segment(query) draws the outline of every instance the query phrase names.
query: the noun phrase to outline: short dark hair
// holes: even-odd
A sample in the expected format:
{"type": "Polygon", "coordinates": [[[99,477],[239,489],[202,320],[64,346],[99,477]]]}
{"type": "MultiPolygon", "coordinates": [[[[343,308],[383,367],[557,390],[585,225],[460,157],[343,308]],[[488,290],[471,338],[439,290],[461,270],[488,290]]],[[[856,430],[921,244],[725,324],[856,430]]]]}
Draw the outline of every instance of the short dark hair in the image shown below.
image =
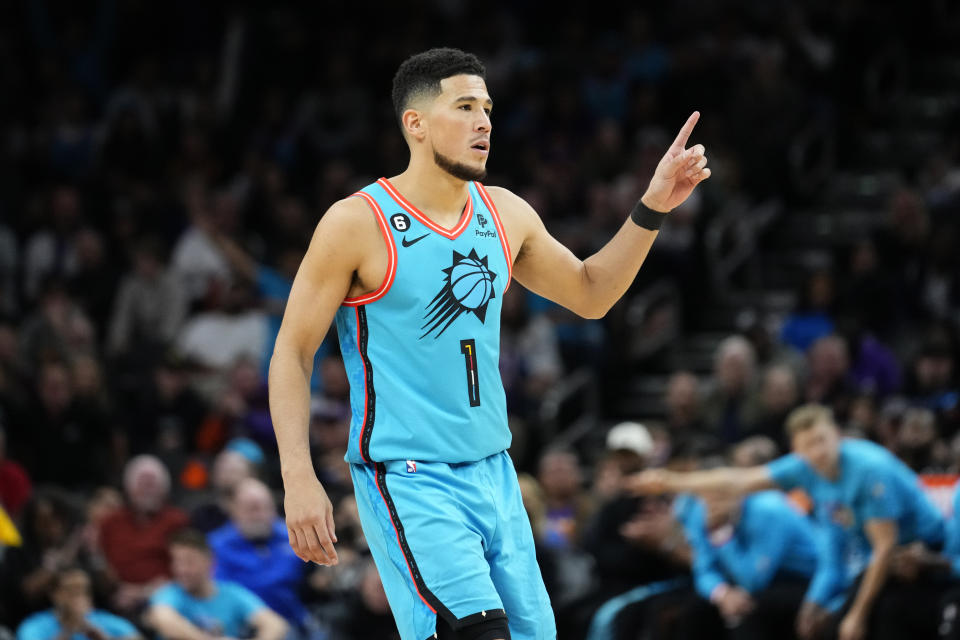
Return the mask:
{"type": "Polygon", "coordinates": [[[485,67],[475,55],[455,48],[435,48],[409,57],[399,67],[393,79],[392,92],[392,99],[396,117],[399,122],[412,97],[419,94],[440,95],[440,80],[460,74],[475,75],[485,79],[485,67]]]}
{"type": "Polygon", "coordinates": [[[169,547],[180,546],[196,549],[209,555],[212,553],[206,537],[203,533],[197,530],[189,528],[185,528],[180,530],[171,536],[169,542],[169,547]]]}

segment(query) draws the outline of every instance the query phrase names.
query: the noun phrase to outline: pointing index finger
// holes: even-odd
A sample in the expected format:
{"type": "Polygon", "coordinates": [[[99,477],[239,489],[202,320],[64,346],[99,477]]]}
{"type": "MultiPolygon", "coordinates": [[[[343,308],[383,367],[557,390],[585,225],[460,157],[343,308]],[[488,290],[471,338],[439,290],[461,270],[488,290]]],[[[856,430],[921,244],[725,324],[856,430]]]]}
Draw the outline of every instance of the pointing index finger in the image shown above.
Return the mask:
{"type": "Polygon", "coordinates": [[[684,148],[695,126],[699,119],[700,114],[699,111],[694,111],[689,117],[688,119],[681,129],[673,144],[682,148],[684,148]]]}

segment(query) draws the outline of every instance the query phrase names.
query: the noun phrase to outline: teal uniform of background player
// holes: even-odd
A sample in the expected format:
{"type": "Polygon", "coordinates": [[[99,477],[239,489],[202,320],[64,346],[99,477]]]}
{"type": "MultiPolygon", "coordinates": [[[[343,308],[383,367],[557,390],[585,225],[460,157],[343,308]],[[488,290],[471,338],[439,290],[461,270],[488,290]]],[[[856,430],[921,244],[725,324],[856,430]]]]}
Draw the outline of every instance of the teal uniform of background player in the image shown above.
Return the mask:
{"type": "Polygon", "coordinates": [[[346,300],[336,314],[336,325],[351,392],[352,417],[348,455],[363,528],[403,640],[422,640],[434,634],[438,614],[455,628],[506,614],[513,639],[556,638],[553,616],[535,557],[533,538],[512,463],[506,451],[512,441],[507,421],[505,394],[498,370],[501,302],[510,277],[508,250],[498,216],[485,203],[486,192],[476,183],[469,183],[470,198],[455,233],[437,231],[383,179],[356,194],[367,201],[387,237],[388,268],[384,284],[371,294],[346,300]]]}
{"type": "Polygon", "coordinates": [[[771,462],[768,467],[772,481],[784,489],[803,488],[812,499],[816,516],[829,535],[824,536],[825,543],[820,549],[823,567],[841,565],[845,574],[841,579],[848,585],[867,567],[872,551],[863,526],[872,519],[891,520],[897,524],[898,544],[903,545],[919,540],[936,549],[944,542],[945,524],[942,516],[923,491],[915,473],[887,449],[866,440],[846,439],[840,441],[838,465],[839,475],[834,481],[824,478],[799,456],[790,454],[771,462]]]}

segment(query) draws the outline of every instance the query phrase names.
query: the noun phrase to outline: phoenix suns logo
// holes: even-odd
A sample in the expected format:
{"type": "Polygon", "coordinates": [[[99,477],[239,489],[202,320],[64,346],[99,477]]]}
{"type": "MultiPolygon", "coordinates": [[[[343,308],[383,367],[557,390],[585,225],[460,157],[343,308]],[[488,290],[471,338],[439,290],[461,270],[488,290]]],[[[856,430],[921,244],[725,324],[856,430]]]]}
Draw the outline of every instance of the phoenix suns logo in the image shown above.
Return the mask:
{"type": "Polygon", "coordinates": [[[421,339],[435,332],[434,338],[439,337],[460,315],[470,312],[484,322],[488,304],[495,296],[493,283],[497,275],[488,268],[488,256],[480,258],[473,248],[470,253],[465,256],[453,250],[453,266],[442,270],[445,275],[443,286],[427,307],[425,315],[425,324],[420,328],[424,330],[421,339]]]}

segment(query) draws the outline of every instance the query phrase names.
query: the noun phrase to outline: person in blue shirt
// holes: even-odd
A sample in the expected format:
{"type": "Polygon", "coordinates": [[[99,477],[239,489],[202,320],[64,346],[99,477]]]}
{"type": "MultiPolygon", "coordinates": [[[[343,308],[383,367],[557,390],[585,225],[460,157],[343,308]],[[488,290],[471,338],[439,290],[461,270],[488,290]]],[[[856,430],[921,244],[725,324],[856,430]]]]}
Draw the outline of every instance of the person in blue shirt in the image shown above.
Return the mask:
{"type": "MultiPolygon", "coordinates": [[[[703,598],[713,603],[736,638],[767,638],[790,636],[794,618],[817,566],[817,532],[813,523],[792,506],[782,492],[764,491],[743,498],[715,493],[707,494],[703,499],[687,494],[679,495],[674,504],[674,513],[690,545],[695,590],[703,598]]],[[[818,590],[829,589],[830,585],[813,582],[809,591],[818,597],[818,590]]]]}
{"type": "MultiPolygon", "coordinates": [[[[770,488],[803,489],[812,500],[816,517],[824,528],[818,568],[826,573],[841,568],[841,575],[821,577],[824,581],[851,585],[856,578],[859,582],[841,612],[838,630],[839,640],[861,640],[871,628],[875,637],[892,628],[877,622],[882,610],[872,617],[875,603],[886,585],[891,559],[898,546],[918,542],[936,548],[944,543],[944,521],[937,509],[922,491],[915,473],[883,447],[863,440],[841,439],[831,411],[822,405],[804,405],[788,415],[786,427],[794,452],[768,464],[745,469],[718,469],[682,474],[661,470],[644,471],[630,480],[634,490],[643,493],[724,491],[736,494],[744,494],[770,488]]],[[[817,629],[830,624],[827,602],[808,600],[801,609],[797,623],[801,637],[812,637],[817,629]]]]}
{"type": "Polygon", "coordinates": [[[268,487],[258,479],[248,477],[236,486],[230,505],[231,518],[228,523],[209,534],[208,540],[215,559],[214,579],[235,582],[245,587],[261,598],[270,608],[280,615],[294,628],[303,628],[308,613],[297,595],[305,574],[306,566],[290,548],[284,521],[278,517],[274,499],[268,487]]]}
{"type": "Polygon", "coordinates": [[[53,609],[33,614],[21,623],[16,633],[17,640],[139,640],[141,635],[133,624],[126,620],[107,612],[94,609],[90,576],[81,568],[74,566],[59,570],[55,576],[51,592],[53,609]]]}
{"type": "Polygon", "coordinates": [[[170,542],[172,582],[160,588],[151,596],[144,620],[160,637],[169,640],[201,640],[251,638],[258,640],[281,640],[287,635],[289,627],[283,619],[268,608],[261,599],[241,585],[212,579],[212,555],[204,534],[191,530],[183,530],[174,536],[170,542]]]}

